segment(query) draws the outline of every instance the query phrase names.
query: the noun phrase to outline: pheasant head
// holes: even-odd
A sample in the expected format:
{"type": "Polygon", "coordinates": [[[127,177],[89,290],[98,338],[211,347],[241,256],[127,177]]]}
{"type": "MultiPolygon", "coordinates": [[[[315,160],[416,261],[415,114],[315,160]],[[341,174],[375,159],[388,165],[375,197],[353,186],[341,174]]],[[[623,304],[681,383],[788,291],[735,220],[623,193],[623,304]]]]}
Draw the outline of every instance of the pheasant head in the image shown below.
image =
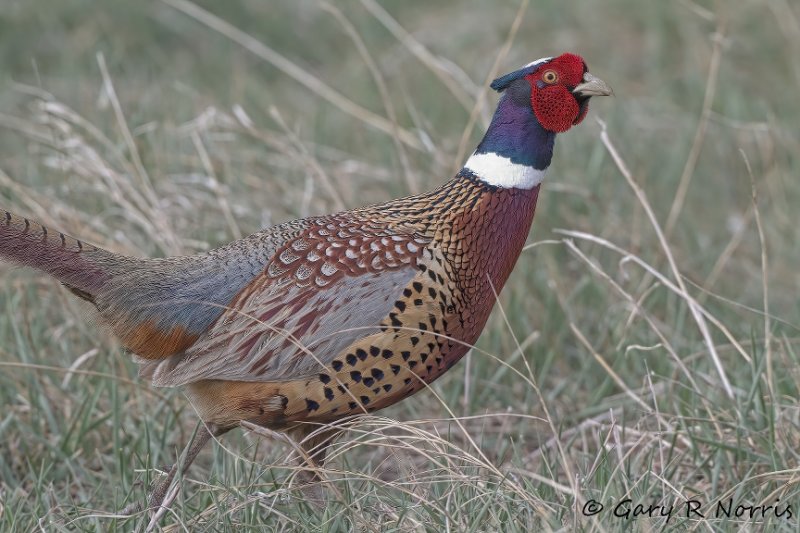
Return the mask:
{"type": "Polygon", "coordinates": [[[589,73],[585,61],[578,55],[566,53],[554,58],[542,58],[493,81],[490,87],[503,94],[484,138],[465,165],[465,170],[487,183],[498,187],[531,189],[540,183],[552,157],[555,135],[566,131],[583,120],[588,111],[590,97],[612,95],[612,90],[605,82],[589,73]]]}

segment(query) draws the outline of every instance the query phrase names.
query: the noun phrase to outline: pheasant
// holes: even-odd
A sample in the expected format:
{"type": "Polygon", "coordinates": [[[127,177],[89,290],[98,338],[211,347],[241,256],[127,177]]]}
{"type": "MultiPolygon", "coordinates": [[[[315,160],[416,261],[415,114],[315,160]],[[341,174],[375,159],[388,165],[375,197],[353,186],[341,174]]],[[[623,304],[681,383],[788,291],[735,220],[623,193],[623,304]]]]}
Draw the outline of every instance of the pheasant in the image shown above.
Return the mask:
{"type": "MultiPolygon", "coordinates": [[[[103,322],[139,363],[140,375],[159,387],[182,387],[204,422],[188,447],[181,471],[186,469],[206,442],[245,421],[296,436],[314,462],[320,465],[334,432],[311,432],[346,416],[376,411],[412,395],[451,368],[477,340],[528,236],[542,180],[552,158],[555,136],[584,120],[591,96],[612,94],[610,87],[590,73],[582,57],[567,53],[554,58],[542,58],[493,81],[490,87],[503,94],[484,138],[456,176],[433,191],[358,209],[283,223],[201,255],[164,258],[134,258],[112,253],[10,213],[0,210],[0,258],[49,273],[76,295],[94,304],[103,322]]],[[[177,463],[150,495],[149,507],[159,507],[179,468],[177,463]]]]}

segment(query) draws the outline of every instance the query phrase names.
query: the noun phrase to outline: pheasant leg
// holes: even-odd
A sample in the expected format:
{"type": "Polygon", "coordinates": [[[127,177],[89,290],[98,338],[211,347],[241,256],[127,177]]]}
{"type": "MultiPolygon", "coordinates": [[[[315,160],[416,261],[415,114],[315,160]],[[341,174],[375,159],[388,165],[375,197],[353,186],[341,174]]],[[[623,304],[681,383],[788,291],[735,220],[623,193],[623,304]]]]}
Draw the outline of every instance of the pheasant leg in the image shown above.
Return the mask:
{"type": "MultiPolygon", "coordinates": [[[[177,462],[171,466],[166,477],[159,481],[148,497],[148,509],[157,509],[163,506],[164,500],[171,485],[180,468],[181,476],[184,475],[196,457],[202,449],[212,437],[217,437],[223,434],[226,430],[221,429],[214,425],[208,425],[201,423],[196,432],[185,448],[186,452],[182,462],[179,457],[177,462]]],[[[141,502],[136,502],[126,507],[121,513],[127,515],[136,513],[142,509],[141,502]]]]}

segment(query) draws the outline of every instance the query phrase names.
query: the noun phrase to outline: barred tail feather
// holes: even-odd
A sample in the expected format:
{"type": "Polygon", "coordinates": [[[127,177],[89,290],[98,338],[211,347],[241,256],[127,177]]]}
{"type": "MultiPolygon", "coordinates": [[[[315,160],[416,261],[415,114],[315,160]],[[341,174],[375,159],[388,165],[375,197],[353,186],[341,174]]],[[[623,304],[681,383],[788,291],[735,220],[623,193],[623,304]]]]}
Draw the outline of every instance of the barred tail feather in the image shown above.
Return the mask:
{"type": "Polygon", "coordinates": [[[0,259],[21,265],[35,268],[49,274],[63,283],[80,297],[92,301],[97,293],[107,284],[113,273],[113,266],[126,258],[88,244],[59,232],[50,230],[41,224],[0,209],[0,259]]]}
{"type": "Polygon", "coordinates": [[[105,323],[124,346],[143,360],[157,360],[181,353],[194,343],[218,317],[239,291],[261,271],[272,250],[267,244],[253,247],[250,255],[241,255],[242,242],[202,255],[152,259],[130,257],[109,252],[0,209],[0,260],[34,268],[49,274],[61,282],[76,295],[93,303],[105,323]]]}

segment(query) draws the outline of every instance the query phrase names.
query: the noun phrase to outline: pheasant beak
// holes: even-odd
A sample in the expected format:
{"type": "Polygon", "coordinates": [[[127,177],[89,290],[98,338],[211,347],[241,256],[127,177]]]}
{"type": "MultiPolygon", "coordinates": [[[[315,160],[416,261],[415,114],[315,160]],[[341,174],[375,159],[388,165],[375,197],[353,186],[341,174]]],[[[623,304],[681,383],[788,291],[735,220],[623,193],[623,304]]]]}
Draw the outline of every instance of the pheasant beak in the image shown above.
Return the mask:
{"type": "Polygon", "coordinates": [[[583,82],[575,87],[572,92],[575,96],[587,98],[593,96],[608,96],[613,95],[613,90],[602,80],[594,76],[588,72],[586,72],[583,77],[583,82]]]}

